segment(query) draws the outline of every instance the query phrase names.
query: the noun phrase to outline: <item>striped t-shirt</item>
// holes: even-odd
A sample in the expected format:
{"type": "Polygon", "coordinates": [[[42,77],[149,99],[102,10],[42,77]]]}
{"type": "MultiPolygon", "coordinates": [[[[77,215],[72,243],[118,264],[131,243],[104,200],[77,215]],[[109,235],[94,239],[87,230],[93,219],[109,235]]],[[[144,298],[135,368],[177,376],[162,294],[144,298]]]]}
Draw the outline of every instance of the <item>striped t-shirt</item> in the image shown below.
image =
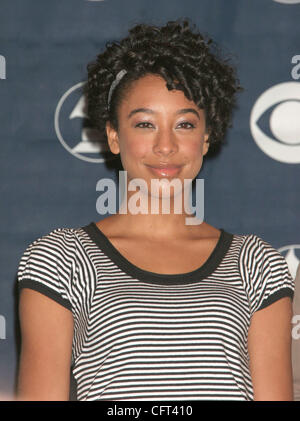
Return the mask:
{"type": "Polygon", "coordinates": [[[248,330],[253,313],[286,296],[293,298],[294,282],[284,258],[276,249],[254,234],[243,235],[231,234],[223,230],[213,251],[204,264],[194,271],[182,274],[160,274],[143,270],[130,262],[117,250],[95,223],[78,228],[58,228],[32,242],[25,251],[21,259],[18,270],[19,287],[34,289],[56,301],[71,311],[74,319],[74,330],[72,350],[72,374],[76,381],[77,400],[253,400],[253,390],[250,372],[247,345],[248,330]]]}

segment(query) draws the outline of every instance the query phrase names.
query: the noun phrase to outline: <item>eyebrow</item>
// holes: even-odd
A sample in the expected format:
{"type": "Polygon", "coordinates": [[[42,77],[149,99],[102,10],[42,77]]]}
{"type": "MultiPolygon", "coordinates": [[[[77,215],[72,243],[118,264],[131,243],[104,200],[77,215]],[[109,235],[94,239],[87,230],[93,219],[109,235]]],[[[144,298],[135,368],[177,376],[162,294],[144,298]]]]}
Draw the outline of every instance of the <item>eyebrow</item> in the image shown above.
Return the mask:
{"type": "MultiPolygon", "coordinates": [[[[138,108],[133,110],[129,113],[127,118],[130,119],[132,116],[133,115],[140,112],[143,112],[151,114],[155,114],[157,113],[153,110],[148,108],[138,108]]],[[[183,108],[185,109],[181,109],[176,112],[176,115],[179,115],[189,113],[194,113],[198,118],[200,121],[200,116],[198,112],[195,109],[191,108],[183,108]]]]}

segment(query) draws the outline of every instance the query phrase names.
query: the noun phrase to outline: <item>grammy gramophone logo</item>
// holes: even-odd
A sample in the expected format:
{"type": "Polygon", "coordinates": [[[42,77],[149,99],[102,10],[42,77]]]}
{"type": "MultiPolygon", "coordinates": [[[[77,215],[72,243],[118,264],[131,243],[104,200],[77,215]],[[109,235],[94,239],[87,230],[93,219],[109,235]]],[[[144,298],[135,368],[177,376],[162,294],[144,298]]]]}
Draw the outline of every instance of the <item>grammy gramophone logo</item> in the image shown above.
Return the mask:
{"type": "Polygon", "coordinates": [[[92,126],[87,114],[86,107],[86,103],[82,88],[86,82],[80,82],[70,88],[63,94],[59,100],[55,111],[54,124],[57,137],[64,148],[75,157],[89,162],[98,163],[103,163],[109,160],[116,159],[116,155],[112,154],[109,149],[106,138],[102,138],[98,130],[92,126]]]}

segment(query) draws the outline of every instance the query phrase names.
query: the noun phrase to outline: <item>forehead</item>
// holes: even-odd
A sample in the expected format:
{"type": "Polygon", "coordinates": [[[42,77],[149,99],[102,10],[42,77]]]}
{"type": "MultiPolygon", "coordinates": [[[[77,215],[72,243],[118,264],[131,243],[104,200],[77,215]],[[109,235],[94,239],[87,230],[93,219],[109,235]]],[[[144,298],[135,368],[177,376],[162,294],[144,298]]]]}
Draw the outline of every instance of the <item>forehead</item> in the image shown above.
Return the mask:
{"type": "Polygon", "coordinates": [[[140,107],[153,107],[158,109],[166,106],[171,110],[176,110],[181,107],[182,108],[189,106],[198,109],[198,108],[194,102],[187,99],[182,90],[168,90],[166,86],[166,81],[159,75],[150,74],[140,78],[132,83],[126,93],[123,99],[123,108],[140,107]]]}

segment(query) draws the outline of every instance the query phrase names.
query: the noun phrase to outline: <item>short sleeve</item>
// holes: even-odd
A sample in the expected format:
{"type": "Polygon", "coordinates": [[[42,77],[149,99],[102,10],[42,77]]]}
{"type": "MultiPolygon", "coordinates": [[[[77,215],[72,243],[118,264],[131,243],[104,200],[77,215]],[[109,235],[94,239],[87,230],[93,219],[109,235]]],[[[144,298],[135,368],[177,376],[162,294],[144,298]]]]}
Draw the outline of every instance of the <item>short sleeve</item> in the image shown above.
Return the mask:
{"type": "Polygon", "coordinates": [[[29,288],[37,291],[49,297],[70,310],[72,309],[72,278],[74,270],[75,246],[75,237],[71,228],[58,228],[35,240],[28,246],[23,254],[19,263],[17,275],[18,286],[19,290],[23,288],[29,288]]]}
{"type": "Polygon", "coordinates": [[[288,296],[293,300],[295,285],[294,281],[291,275],[285,258],[274,248],[268,243],[256,235],[252,234],[247,236],[241,248],[239,263],[241,276],[244,283],[249,303],[251,316],[256,311],[263,309],[281,298],[288,296]]]}

